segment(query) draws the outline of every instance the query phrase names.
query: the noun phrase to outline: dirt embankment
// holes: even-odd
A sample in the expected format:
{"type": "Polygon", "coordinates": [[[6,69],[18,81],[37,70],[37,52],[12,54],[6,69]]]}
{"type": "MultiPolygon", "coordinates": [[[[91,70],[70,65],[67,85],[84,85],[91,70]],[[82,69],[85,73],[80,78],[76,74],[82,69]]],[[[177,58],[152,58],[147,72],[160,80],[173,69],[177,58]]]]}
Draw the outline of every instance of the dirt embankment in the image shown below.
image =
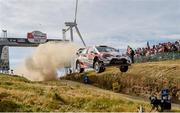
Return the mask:
{"type": "Polygon", "coordinates": [[[168,61],[156,62],[144,63],[134,64],[132,65],[127,73],[123,73],[119,72],[119,69],[112,67],[107,68],[105,72],[98,74],[97,74],[93,71],[87,72],[83,74],[74,74],[64,77],[64,79],[72,80],[76,81],[83,82],[83,78],[82,80],[84,74],[88,75],[92,85],[102,88],[115,91],[116,92],[124,93],[126,94],[139,96],[148,98],[152,93],[156,94],[158,97],[160,94],[160,92],[162,88],[169,88],[172,96],[172,102],[180,104],[180,60],[175,60],[173,61],[168,61]]]}

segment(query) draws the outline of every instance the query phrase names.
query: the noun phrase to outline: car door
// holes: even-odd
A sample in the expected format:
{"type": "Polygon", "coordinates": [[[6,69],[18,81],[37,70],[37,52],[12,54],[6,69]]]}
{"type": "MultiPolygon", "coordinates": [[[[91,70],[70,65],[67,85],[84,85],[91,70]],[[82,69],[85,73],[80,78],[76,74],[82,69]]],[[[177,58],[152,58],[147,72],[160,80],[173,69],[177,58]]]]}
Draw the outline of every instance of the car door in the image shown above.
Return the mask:
{"type": "Polygon", "coordinates": [[[91,68],[93,66],[93,62],[95,55],[94,48],[89,48],[88,53],[88,57],[87,55],[88,59],[88,63],[91,68]]]}
{"type": "Polygon", "coordinates": [[[85,65],[87,66],[88,61],[87,54],[87,49],[84,49],[81,53],[80,58],[80,62],[81,62],[85,65]]]}

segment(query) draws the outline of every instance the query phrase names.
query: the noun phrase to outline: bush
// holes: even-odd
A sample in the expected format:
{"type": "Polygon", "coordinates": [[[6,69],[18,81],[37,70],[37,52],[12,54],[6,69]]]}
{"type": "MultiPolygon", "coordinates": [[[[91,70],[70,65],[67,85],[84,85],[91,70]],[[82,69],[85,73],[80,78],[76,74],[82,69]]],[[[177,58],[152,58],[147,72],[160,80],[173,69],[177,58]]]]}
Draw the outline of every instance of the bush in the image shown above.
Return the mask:
{"type": "Polygon", "coordinates": [[[16,104],[15,102],[3,100],[4,101],[0,101],[0,112],[13,112],[11,111],[15,112],[19,111],[20,105],[16,104]]]}

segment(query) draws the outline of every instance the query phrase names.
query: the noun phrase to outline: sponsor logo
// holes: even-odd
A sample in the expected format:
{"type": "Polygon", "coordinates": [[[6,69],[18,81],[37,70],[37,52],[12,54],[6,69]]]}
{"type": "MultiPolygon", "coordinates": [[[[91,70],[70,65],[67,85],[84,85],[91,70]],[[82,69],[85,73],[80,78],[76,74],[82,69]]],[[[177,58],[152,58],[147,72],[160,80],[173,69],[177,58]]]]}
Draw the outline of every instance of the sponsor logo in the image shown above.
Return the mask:
{"type": "Polygon", "coordinates": [[[46,33],[43,33],[39,31],[34,31],[32,32],[27,34],[28,41],[32,43],[45,43],[47,39],[46,33]]]}

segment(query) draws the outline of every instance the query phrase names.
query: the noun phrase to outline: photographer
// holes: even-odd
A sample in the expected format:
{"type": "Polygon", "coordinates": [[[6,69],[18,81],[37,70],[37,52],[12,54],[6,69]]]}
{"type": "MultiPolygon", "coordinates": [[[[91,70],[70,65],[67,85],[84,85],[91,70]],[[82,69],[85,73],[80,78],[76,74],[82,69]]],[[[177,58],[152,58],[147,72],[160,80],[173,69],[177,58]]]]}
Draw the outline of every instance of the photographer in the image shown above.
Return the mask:
{"type": "Polygon", "coordinates": [[[154,94],[149,97],[151,105],[152,105],[152,107],[151,111],[155,111],[153,110],[158,111],[159,111],[159,107],[160,107],[160,111],[163,112],[165,110],[171,110],[171,100],[169,92],[169,89],[162,89],[161,92],[161,99],[158,99],[157,96],[154,95],[154,94]]]}
{"type": "Polygon", "coordinates": [[[161,106],[159,106],[161,102],[162,101],[158,99],[157,96],[155,96],[154,94],[149,97],[151,105],[152,105],[152,107],[150,112],[155,111],[159,111],[159,107],[161,106]]]}

